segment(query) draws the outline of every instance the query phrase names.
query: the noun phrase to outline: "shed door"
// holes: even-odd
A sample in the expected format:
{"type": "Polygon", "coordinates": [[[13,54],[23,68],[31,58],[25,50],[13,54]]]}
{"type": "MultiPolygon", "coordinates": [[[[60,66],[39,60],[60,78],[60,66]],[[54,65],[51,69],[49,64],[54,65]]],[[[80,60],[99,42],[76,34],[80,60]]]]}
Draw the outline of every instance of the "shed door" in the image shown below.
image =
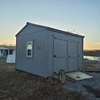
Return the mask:
{"type": "Polygon", "coordinates": [[[61,40],[56,38],[55,40],[54,38],[54,45],[53,56],[54,70],[56,72],[57,72],[61,69],[65,69],[63,70],[67,69],[65,68],[66,66],[66,62],[67,48],[67,42],[65,40],[61,40]]]}
{"type": "Polygon", "coordinates": [[[69,69],[68,67],[69,71],[74,71],[78,69],[79,68],[78,63],[78,43],[75,41],[69,41],[68,44],[68,63],[69,61],[68,65],[69,69]]]}

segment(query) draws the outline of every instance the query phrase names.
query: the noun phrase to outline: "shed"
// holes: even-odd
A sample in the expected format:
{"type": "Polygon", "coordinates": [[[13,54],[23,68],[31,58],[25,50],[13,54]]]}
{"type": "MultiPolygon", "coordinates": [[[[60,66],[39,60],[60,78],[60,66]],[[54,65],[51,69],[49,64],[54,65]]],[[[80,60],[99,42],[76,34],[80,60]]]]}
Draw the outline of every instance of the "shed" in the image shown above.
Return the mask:
{"type": "Polygon", "coordinates": [[[16,69],[19,70],[43,76],[49,76],[53,74],[55,72],[57,72],[62,69],[63,70],[67,72],[78,71],[80,71],[82,67],[83,53],[83,36],[69,32],[64,31],[52,28],[45,26],[34,24],[27,22],[25,26],[17,33],[16,38],[16,69]]]}

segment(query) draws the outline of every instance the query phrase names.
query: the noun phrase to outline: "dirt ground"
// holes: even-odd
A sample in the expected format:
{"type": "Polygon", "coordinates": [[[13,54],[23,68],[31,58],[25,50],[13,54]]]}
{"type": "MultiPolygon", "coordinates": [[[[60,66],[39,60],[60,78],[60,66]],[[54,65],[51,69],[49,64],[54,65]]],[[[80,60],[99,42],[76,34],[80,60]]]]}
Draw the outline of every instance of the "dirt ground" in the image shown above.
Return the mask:
{"type": "Polygon", "coordinates": [[[74,98],[76,98],[75,100],[85,100],[81,98],[83,97],[78,93],[76,93],[69,91],[65,91],[63,87],[63,85],[60,81],[49,77],[50,78],[45,78],[38,76],[23,72],[19,71],[16,71],[15,68],[15,64],[7,64],[3,61],[5,60],[0,60],[0,100],[74,100],[74,98]]]}
{"type": "MultiPolygon", "coordinates": [[[[79,91],[71,91],[70,89],[64,88],[64,84],[62,84],[59,80],[52,78],[45,78],[38,76],[23,72],[17,71],[15,69],[15,64],[5,64],[4,61],[0,60],[0,100],[92,100],[90,97],[90,99],[89,99],[87,94],[85,95],[84,95],[79,91]]],[[[66,79],[66,85],[71,84],[67,87],[70,87],[70,85],[76,83],[75,81],[67,81],[66,79]]],[[[87,87],[87,85],[84,85],[85,88],[87,88],[87,91],[92,91],[91,88],[92,87],[87,87]]],[[[77,83],[75,87],[76,89],[77,87],[77,83]]],[[[96,91],[96,92],[100,93],[100,92],[96,91]]],[[[92,99],[94,100],[98,100],[96,99],[92,99]]],[[[94,93],[94,90],[93,91],[94,93]]]]}
{"type": "Polygon", "coordinates": [[[0,72],[15,72],[16,71],[15,68],[15,64],[7,64],[4,59],[1,59],[0,57],[0,72]]]}
{"type": "MultiPolygon", "coordinates": [[[[82,100],[79,98],[81,98],[79,94],[75,93],[67,92],[69,91],[64,91],[63,87],[62,89],[62,85],[59,81],[52,79],[47,79],[33,75],[27,74],[28,73],[18,72],[7,72],[5,73],[0,73],[0,100],[67,100],[68,96],[71,98],[76,97],[74,98],[78,98],[74,100],[82,100]]],[[[72,98],[71,100],[73,100],[72,98]]]]}

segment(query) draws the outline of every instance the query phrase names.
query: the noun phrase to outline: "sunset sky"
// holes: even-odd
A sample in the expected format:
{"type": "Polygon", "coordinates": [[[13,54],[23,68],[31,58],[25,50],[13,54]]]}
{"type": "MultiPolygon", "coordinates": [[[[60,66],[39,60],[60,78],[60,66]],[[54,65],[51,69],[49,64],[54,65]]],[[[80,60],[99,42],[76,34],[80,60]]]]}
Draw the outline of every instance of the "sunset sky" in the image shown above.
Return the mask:
{"type": "Polygon", "coordinates": [[[100,49],[100,0],[0,0],[0,44],[10,44],[14,45],[15,43],[15,34],[28,22],[39,24],[52,27],[63,30],[73,32],[77,34],[80,34],[85,36],[84,43],[84,49],[90,50],[99,49],[100,49]]]}

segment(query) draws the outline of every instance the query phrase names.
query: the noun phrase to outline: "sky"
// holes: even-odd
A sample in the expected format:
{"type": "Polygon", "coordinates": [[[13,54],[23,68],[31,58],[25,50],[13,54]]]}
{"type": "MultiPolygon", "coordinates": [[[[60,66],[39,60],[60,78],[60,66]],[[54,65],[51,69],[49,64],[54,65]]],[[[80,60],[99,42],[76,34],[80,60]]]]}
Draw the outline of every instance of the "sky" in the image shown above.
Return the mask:
{"type": "Polygon", "coordinates": [[[28,22],[34,23],[51,27],[66,31],[73,32],[77,34],[83,35],[85,36],[84,41],[84,49],[87,50],[95,50],[100,49],[100,0],[0,0],[0,44],[7,44],[14,45],[15,43],[15,36],[22,27],[28,22]]]}

